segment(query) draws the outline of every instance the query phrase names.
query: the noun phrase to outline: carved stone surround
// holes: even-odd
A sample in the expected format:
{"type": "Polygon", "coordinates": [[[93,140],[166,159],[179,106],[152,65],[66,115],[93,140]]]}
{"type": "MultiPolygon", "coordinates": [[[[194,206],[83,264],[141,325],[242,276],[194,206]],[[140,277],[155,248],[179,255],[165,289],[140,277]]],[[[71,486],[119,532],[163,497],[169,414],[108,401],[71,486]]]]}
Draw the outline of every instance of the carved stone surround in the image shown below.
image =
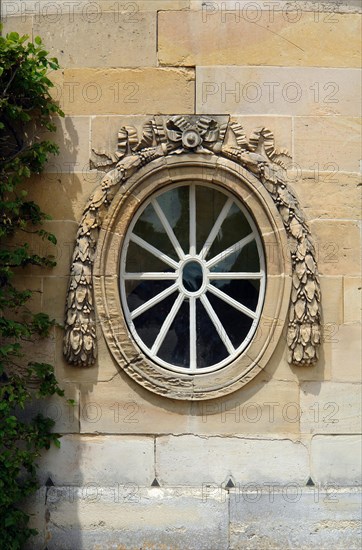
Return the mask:
{"type": "MultiPolygon", "coordinates": [[[[248,139],[241,125],[223,116],[156,116],[144,126],[142,136],[139,141],[136,129],[128,126],[121,128],[118,137],[117,161],[115,167],[106,174],[86,205],[79,227],[72,260],[65,321],[64,354],[68,362],[76,366],[87,367],[95,362],[97,354],[94,284],[98,289],[95,294],[104,292],[105,283],[99,284],[106,261],[102,256],[107,239],[105,234],[100,238],[101,229],[114,234],[118,205],[128,200],[127,215],[135,211],[142,196],[142,183],[147,177],[154,187],[163,184],[167,172],[169,182],[175,181],[178,172],[186,171],[189,178],[210,178],[239,194],[243,184],[250,187],[242,199],[247,202],[250,193],[270,198],[259,199],[265,205],[259,210],[262,218],[262,208],[267,210],[266,201],[272,200],[282,231],[277,228],[277,222],[271,222],[272,231],[279,235],[279,248],[283,246],[283,231],[286,236],[287,250],[279,250],[280,257],[284,256],[284,274],[289,270],[291,277],[291,292],[288,291],[289,311],[287,342],[289,363],[302,366],[314,364],[317,359],[321,335],[320,321],[321,317],[320,286],[312,237],[296,195],[286,181],[284,162],[289,155],[286,150],[276,150],[272,132],[264,127],[256,129],[248,139]],[[139,192],[140,197],[133,207],[129,201],[139,192]],[[100,258],[96,276],[94,270],[96,256],[100,258]],[[100,239],[103,249],[98,251],[100,239]]],[[[178,398],[194,398],[203,399],[215,396],[201,391],[199,397],[162,390],[142,381],[135,375],[135,379],[153,391],[178,398]]],[[[121,316],[121,312],[107,310],[107,305],[102,314],[102,328],[109,333],[109,318],[116,315],[121,316]]],[[[128,357],[119,360],[125,370],[133,370],[128,357]]],[[[251,212],[259,225],[258,212],[250,205],[251,212]]],[[[283,324],[283,319],[275,311],[271,314],[283,324]]],[[[115,261],[114,274],[120,272],[115,261]]],[[[253,376],[244,376],[242,384],[253,376]]],[[[260,360],[256,370],[260,371],[260,360]]],[[[114,346],[109,342],[112,353],[114,346]]]]}

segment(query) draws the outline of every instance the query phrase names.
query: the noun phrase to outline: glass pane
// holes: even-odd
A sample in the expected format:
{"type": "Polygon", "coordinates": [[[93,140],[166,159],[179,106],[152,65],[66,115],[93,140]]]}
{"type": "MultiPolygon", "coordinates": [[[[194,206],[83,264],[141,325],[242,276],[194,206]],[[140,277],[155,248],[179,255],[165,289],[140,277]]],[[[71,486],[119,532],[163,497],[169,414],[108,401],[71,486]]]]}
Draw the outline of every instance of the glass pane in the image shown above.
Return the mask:
{"type": "Polygon", "coordinates": [[[127,253],[126,268],[126,273],[160,272],[175,272],[168,264],[166,264],[161,260],[135,243],[131,241],[129,245],[127,253]]]}
{"type": "Polygon", "coordinates": [[[239,347],[245,338],[252,325],[252,319],[220,299],[208,291],[207,296],[225,331],[235,348],[239,347]]]}
{"type": "Polygon", "coordinates": [[[148,280],[136,281],[126,280],[125,285],[127,300],[128,307],[131,312],[167,288],[174,284],[174,281],[170,280],[166,281],[156,280],[148,280]]]}
{"type": "Polygon", "coordinates": [[[190,346],[189,323],[189,304],[187,300],[184,300],[176,317],[169,330],[159,351],[158,356],[159,357],[167,362],[180,367],[188,368],[190,363],[190,346]]]}
{"type": "Polygon", "coordinates": [[[188,253],[189,247],[189,186],[182,186],[168,191],[157,197],[157,201],[161,208],[174,232],[177,239],[184,253],[188,253]]]}
{"type": "Polygon", "coordinates": [[[177,254],[172,244],[169,239],[165,230],[152,205],[148,205],[134,227],[133,233],[166,254],[174,260],[178,260],[177,254]]]}
{"type": "Polygon", "coordinates": [[[155,341],[165,320],[173,305],[178,294],[176,290],[175,292],[139,316],[134,319],[134,325],[138,334],[147,347],[151,348],[155,341]]]}
{"type": "Polygon", "coordinates": [[[258,252],[255,240],[245,246],[240,250],[233,253],[228,256],[223,260],[211,267],[211,272],[221,272],[225,273],[230,272],[260,272],[260,265],[258,252]]]}
{"type": "Polygon", "coordinates": [[[248,221],[245,216],[240,210],[238,206],[234,203],[231,207],[228,214],[223,223],[206,257],[207,261],[220,253],[251,233],[252,231],[248,221]]]}
{"type": "Polygon", "coordinates": [[[204,308],[199,298],[196,302],[196,336],[197,358],[197,368],[204,368],[216,364],[224,359],[229,355],[227,350],[219,336],[208,314],[204,308]]]}
{"type": "Polygon", "coordinates": [[[230,280],[224,279],[220,280],[215,280],[211,281],[211,284],[222,291],[235,300],[246,306],[253,311],[255,311],[257,306],[259,294],[260,284],[260,280],[228,279],[230,280]]]}
{"type": "Polygon", "coordinates": [[[199,253],[203,247],[227,199],[225,195],[211,188],[200,186],[196,186],[196,221],[197,225],[196,230],[196,245],[197,253],[199,253]]]}

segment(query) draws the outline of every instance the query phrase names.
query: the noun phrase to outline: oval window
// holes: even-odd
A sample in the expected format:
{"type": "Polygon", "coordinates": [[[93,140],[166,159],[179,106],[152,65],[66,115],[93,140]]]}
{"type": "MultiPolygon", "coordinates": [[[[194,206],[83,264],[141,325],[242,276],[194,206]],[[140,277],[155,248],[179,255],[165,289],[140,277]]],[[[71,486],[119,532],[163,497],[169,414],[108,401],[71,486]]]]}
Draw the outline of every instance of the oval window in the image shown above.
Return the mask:
{"type": "Polygon", "coordinates": [[[233,360],[247,347],[256,331],[263,304],[266,278],[263,248],[256,225],[247,210],[235,196],[220,187],[192,183],[174,186],[153,195],[139,208],[128,229],[121,254],[120,293],[125,316],[131,334],[144,353],[155,362],[172,371],[194,374],[200,374],[222,368],[233,360]]]}

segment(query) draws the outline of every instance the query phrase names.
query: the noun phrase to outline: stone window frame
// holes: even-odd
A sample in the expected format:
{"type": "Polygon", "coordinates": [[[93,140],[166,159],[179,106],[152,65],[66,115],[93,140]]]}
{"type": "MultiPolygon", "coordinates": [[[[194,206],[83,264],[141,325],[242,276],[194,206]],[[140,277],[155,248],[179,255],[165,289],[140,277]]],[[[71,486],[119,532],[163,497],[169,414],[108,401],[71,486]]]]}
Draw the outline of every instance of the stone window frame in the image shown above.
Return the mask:
{"type": "Polygon", "coordinates": [[[119,284],[122,307],[131,335],[149,358],[174,372],[188,374],[201,374],[218,370],[228,364],[246,348],[257,330],[264,299],[266,280],[264,249],[256,223],[246,208],[235,195],[208,182],[196,183],[192,181],[167,185],[153,192],[149,198],[142,202],[130,222],[122,245],[119,284]],[[216,191],[220,192],[217,199],[224,201],[220,210],[213,209],[213,222],[197,247],[198,208],[204,209],[198,192],[202,192],[205,201],[216,191]],[[171,192],[175,204],[177,189],[182,190],[182,199],[187,205],[187,228],[184,224],[181,231],[175,231],[169,203],[165,203],[161,200],[171,192]],[[234,230],[227,241],[220,239],[216,254],[211,251],[227,222],[231,211],[235,221],[236,207],[238,211],[237,219],[244,227],[243,237],[234,230]],[[157,325],[157,332],[152,340],[146,343],[143,338],[143,330],[147,325],[147,315],[152,314],[158,309],[166,312],[157,325]],[[198,326],[197,320],[202,311],[205,316],[209,337],[213,333],[214,347],[202,339],[197,343],[198,326]],[[144,232],[142,218],[152,223],[168,242],[157,243],[148,231],[144,232]],[[248,244],[255,246],[259,264],[257,271],[248,269],[248,244]],[[256,303],[251,307],[247,305],[249,297],[246,293],[246,285],[257,280],[254,298],[256,303]],[[236,253],[240,269],[228,271],[228,264],[217,265],[236,253]],[[199,280],[184,280],[185,269],[192,264],[199,275],[199,280]],[[232,312],[245,323],[243,331],[237,330],[235,320],[229,325],[226,318],[232,312]],[[146,257],[141,269],[139,264],[133,264],[134,245],[146,257]],[[231,296],[224,284],[232,282],[234,289],[231,296]],[[235,296],[236,287],[243,291],[235,296]],[[129,260],[132,267],[130,273],[127,267],[129,260]],[[173,340],[174,333],[178,334],[177,342],[173,340]],[[212,305],[216,297],[218,308],[212,305]]]}
{"type": "Polygon", "coordinates": [[[242,387],[265,367],[281,336],[288,316],[287,346],[289,362],[299,365],[312,365],[317,359],[320,340],[320,289],[313,243],[308,226],[294,192],[286,182],[282,158],[288,153],[275,150],[273,134],[267,128],[259,128],[247,139],[240,124],[231,122],[225,117],[188,116],[178,115],[173,117],[156,117],[146,125],[140,142],[134,127],[124,127],[119,134],[118,164],[103,179],[101,185],[89,199],[79,229],[72,261],[66,313],[64,352],[69,363],[79,366],[90,366],[96,359],[96,312],[109,348],[118,365],[139,384],[158,394],[177,399],[203,400],[226,395],[242,387]],[[258,330],[249,346],[229,364],[217,371],[200,375],[175,373],[156,364],[143,354],[130,335],[122,310],[119,289],[119,272],[120,252],[128,226],[139,206],[156,191],[168,185],[190,181],[213,184],[232,193],[245,205],[257,223],[264,247],[267,275],[266,293],[258,330]]]}

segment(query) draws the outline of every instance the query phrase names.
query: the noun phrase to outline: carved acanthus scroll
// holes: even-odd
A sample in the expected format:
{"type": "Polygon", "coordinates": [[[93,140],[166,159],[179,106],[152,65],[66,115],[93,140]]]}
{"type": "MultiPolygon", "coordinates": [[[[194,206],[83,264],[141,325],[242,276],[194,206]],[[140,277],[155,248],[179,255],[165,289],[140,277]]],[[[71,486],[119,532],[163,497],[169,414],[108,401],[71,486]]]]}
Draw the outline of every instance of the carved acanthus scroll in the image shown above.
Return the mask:
{"type": "Polygon", "coordinates": [[[288,238],[292,263],[293,285],[289,315],[288,337],[288,362],[298,365],[312,365],[317,359],[320,340],[320,286],[312,237],[296,196],[286,181],[283,159],[288,155],[286,150],[275,150],[273,133],[265,127],[254,131],[248,140],[241,125],[235,122],[220,125],[214,118],[203,116],[175,116],[171,117],[155,117],[144,126],[142,138],[138,141],[136,128],[126,126],[120,130],[118,137],[118,150],[115,155],[118,160],[116,167],[105,175],[100,186],[90,198],[84,212],[78,231],[71,267],[71,273],[66,308],[64,354],[69,363],[79,366],[91,366],[96,358],[96,334],[92,271],[99,232],[105,213],[122,184],[141,167],[156,159],[169,155],[188,153],[214,154],[228,158],[255,174],[261,181],[273,200],[283,221],[288,238]]]}

